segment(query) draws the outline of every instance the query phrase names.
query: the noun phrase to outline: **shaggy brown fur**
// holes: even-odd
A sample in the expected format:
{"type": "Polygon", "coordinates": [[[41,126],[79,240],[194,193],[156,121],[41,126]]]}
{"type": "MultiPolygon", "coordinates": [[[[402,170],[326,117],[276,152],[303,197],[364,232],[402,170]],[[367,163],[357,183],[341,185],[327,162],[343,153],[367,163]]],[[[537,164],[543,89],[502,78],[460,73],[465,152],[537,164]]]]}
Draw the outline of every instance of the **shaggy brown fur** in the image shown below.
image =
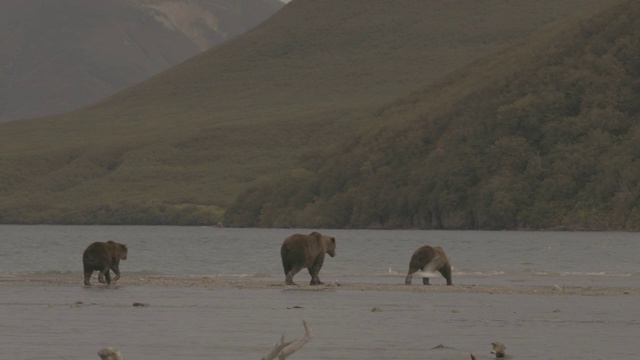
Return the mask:
{"type": "MultiPolygon", "coordinates": [[[[446,280],[448,285],[452,285],[451,271],[451,265],[449,259],[441,247],[422,246],[415,251],[412,256],[410,261],[408,274],[405,280],[405,284],[410,285],[412,278],[412,274],[418,271],[424,271],[426,267],[428,271],[438,271],[446,280]]],[[[429,285],[429,277],[423,277],[423,285],[429,285]]]]}
{"type": "Polygon", "coordinates": [[[99,271],[98,282],[110,284],[114,283],[120,278],[119,261],[127,259],[128,250],[127,245],[111,241],[105,242],[94,242],[86,248],[83,254],[84,278],[84,284],[90,286],[90,281],[93,271],[99,271]],[[113,280],[111,279],[110,270],[113,270],[115,276],[113,280]]]}
{"type": "Polygon", "coordinates": [[[299,272],[302,268],[307,268],[311,277],[310,285],[317,285],[322,284],[319,278],[319,272],[323,264],[325,254],[329,254],[333,258],[336,254],[336,238],[323,235],[317,232],[313,232],[308,235],[300,234],[294,234],[285,239],[281,247],[281,255],[284,272],[286,277],[285,281],[287,285],[295,285],[293,281],[293,276],[299,272]]]}

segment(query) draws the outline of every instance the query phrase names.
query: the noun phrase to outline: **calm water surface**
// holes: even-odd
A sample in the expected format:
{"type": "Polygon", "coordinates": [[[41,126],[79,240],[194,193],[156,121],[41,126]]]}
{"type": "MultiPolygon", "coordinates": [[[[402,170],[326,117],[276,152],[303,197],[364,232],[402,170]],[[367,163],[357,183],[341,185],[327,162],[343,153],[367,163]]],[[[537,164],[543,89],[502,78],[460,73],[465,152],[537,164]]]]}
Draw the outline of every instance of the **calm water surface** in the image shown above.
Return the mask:
{"type": "MultiPolygon", "coordinates": [[[[105,345],[119,348],[127,359],[258,359],[265,355],[284,332],[290,340],[303,336],[302,318],[309,322],[315,338],[292,358],[303,359],[468,359],[469,352],[488,360],[491,340],[502,340],[516,359],[638,359],[640,324],[637,296],[555,296],[442,293],[416,293],[334,290],[319,291],[270,289],[182,288],[143,286],[82,287],[81,272],[81,253],[91,241],[112,239],[129,244],[129,259],[121,263],[122,276],[213,276],[283,280],[278,248],[285,237],[299,230],[223,229],[206,227],[0,226],[0,276],[7,278],[33,273],[77,272],[79,285],[50,285],[0,284],[0,359],[98,359],[96,351],[105,345]],[[457,350],[428,350],[441,343],[457,350]],[[150,307],[132,307],[133,302],[150,303],[150,307]],[[373,307],[381,307],[384,312],[370,312],[373,307]]],[[[429,244],[444,246],[454,264],[454,284],[638,286],[640,243],[636,233],[399,231],[323,230],[338,239],[337,257],[327,258],[320,277],[325,281],[402,283],[411,253],[419,246],[429,244]]],[[[295,279],[306,283],[309,274],[301,273],[295,279]]],[[[443,279],[435,278],[432,283],[441,284],[443,279]]]]}
{"type": "MultiPolygon", "coordinates": [[[[617,232],[507,232],[475,231],[379,231],[357,230],[320,230],[337,238],[337,257],[326,259],[321,274],[323,281],[347,281],[402,282],[406,273],[410,256],[417,247],[428,244],[442,246],[447,252],[454,266],[454,283],[469,284],[512,284],[633,286],[639,283],[640,234],[617,232]]],[[[131,276],[137,273],[147,275],[254,277],[283,277],[279,249],[283,239],[295,232],[309,233],[308,229],[224,229],[208,227],[96,226],[0,226],[0,276],[10,276],[17,273],[82,272],[81,256],[85,246],[96,240],[105,241],[111,239],[129,244],[129,258],[121,264],[121,270],[131,276]]],[[[298,276],[303,281],[308,281],[308,274],[302,271],[298,276]]],[[[434,279],[435,284],[442,279],[434,279]]]]}

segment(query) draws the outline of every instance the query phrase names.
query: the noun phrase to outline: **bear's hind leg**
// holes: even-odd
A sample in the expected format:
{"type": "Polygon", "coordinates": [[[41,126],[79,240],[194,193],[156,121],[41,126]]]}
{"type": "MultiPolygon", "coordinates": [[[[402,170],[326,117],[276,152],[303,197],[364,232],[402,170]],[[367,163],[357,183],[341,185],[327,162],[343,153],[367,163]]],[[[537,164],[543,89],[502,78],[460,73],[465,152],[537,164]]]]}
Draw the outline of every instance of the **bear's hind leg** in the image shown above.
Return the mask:
{"type": "Polygon", "coordinates": [[[446,265],[441,269],[439,271],[441,274],[446,280],[448,286],[453,285],[452,280],[451,271],[451,267],[450,265],[446,265]]]}
{"type": "Polygon", "coordinates": [[[293,281],[293,277],[303,268],[300,266],[294,266],[287,272],[286,276],[286,280],[285,281],[287,285],[296,285],[293,281]]]}
{"type": "Polygon", "coordinates": [[[84,273],[84,283],[86,286],[90,286],[90,279],[92,275],[93,271],[94,270],[85,270],[84,273]]]}
{"type": "Polygon", "coordinates": [[[100,270],[98,276],[98,281],[101,283],[106,283],[105,279],[105,275],[104,270],[100,270]]]}
{"type": "Polygon", "coordinates": [[[100,270],[98,277],[98,281],[101,283],[105,284],[109,284],[111,283],[111,279],[110,270],[108,266],[106,269],[104,269],[100,270]]]}

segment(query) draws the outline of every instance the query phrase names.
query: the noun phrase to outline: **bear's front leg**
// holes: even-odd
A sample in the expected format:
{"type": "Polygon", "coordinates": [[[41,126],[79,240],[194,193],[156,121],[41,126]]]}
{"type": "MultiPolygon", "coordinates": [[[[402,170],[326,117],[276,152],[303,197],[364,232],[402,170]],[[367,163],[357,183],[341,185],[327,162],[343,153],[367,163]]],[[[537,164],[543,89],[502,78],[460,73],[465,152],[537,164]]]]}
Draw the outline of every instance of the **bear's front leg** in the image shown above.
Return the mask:
{"type": "Polygon", "coordinates": [[[311,277],[310,285],[320,285],[325,284],[319,280],[319,272],[321,268],[323,260],[323,258],[318,260],[312,265],[312,266],[308,268],[309,273],[311,277]]]}
{"type": "Polygon", "coordinates": [[[113,284],[114,283],[121,277],[119,269],[119,265],[117,264],[112,264],[111,269],[112,270],[113,270],[115,276],[114,277],[112,280],[113,284]]]}
{"type": "Polygon", "coordinates": [[[324,283],[320,281],[319,277],[316,275],[314,278],[313,276],[310,282],[310,285],[323,285],[324,283]]]}

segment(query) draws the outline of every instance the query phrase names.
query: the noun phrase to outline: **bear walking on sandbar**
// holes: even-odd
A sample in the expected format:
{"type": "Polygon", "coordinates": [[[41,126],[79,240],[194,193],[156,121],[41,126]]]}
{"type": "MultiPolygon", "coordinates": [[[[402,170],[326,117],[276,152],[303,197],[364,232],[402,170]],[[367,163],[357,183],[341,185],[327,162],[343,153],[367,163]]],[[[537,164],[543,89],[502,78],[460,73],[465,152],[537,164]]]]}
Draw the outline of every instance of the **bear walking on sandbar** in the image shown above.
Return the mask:
{"type": "Polygon", "coordinates": [[[313,232],[308,235],[300,234],[295,234],[290,236],[285,239],[281,247],[281,256],[287,285],[295,285],[293,278],[299,271],[306,267],[311,275],[310,285],[318,285],[323,284],[320,280],[318,275],[324,260],[325,254],[329,254],[333,258],[336,254],[336,238],[323,235],[317,232],[313,232]]]}
{"type": "Polygon", "coordinates": [[[417,272],[423,272],[423,285],[429,285],[429,277],[437,270],[446,279],[447,285],[452,285],[452,271],[449,258],[441,247],[422,246],[415,251],[412,256],[410,261],[408,274],[405,280],[405,284],[410,286],[413,274],[417,272]]]}
{"type": "Polygon", "coordinates": [[[109,284],[114,283],[120,278],[119,261],[127,259],[128,249],[126,245],[110,240],[106,242],[95,242],[89,245],[85,250],[83,254],[84,278],[84,285],[90,286],[90,281],[93,271],[99,271],[98,279],[100,283],[104,283],[109,284]],[[113,270],[115,277],[111,280],[110,270],[113,270]]]}

